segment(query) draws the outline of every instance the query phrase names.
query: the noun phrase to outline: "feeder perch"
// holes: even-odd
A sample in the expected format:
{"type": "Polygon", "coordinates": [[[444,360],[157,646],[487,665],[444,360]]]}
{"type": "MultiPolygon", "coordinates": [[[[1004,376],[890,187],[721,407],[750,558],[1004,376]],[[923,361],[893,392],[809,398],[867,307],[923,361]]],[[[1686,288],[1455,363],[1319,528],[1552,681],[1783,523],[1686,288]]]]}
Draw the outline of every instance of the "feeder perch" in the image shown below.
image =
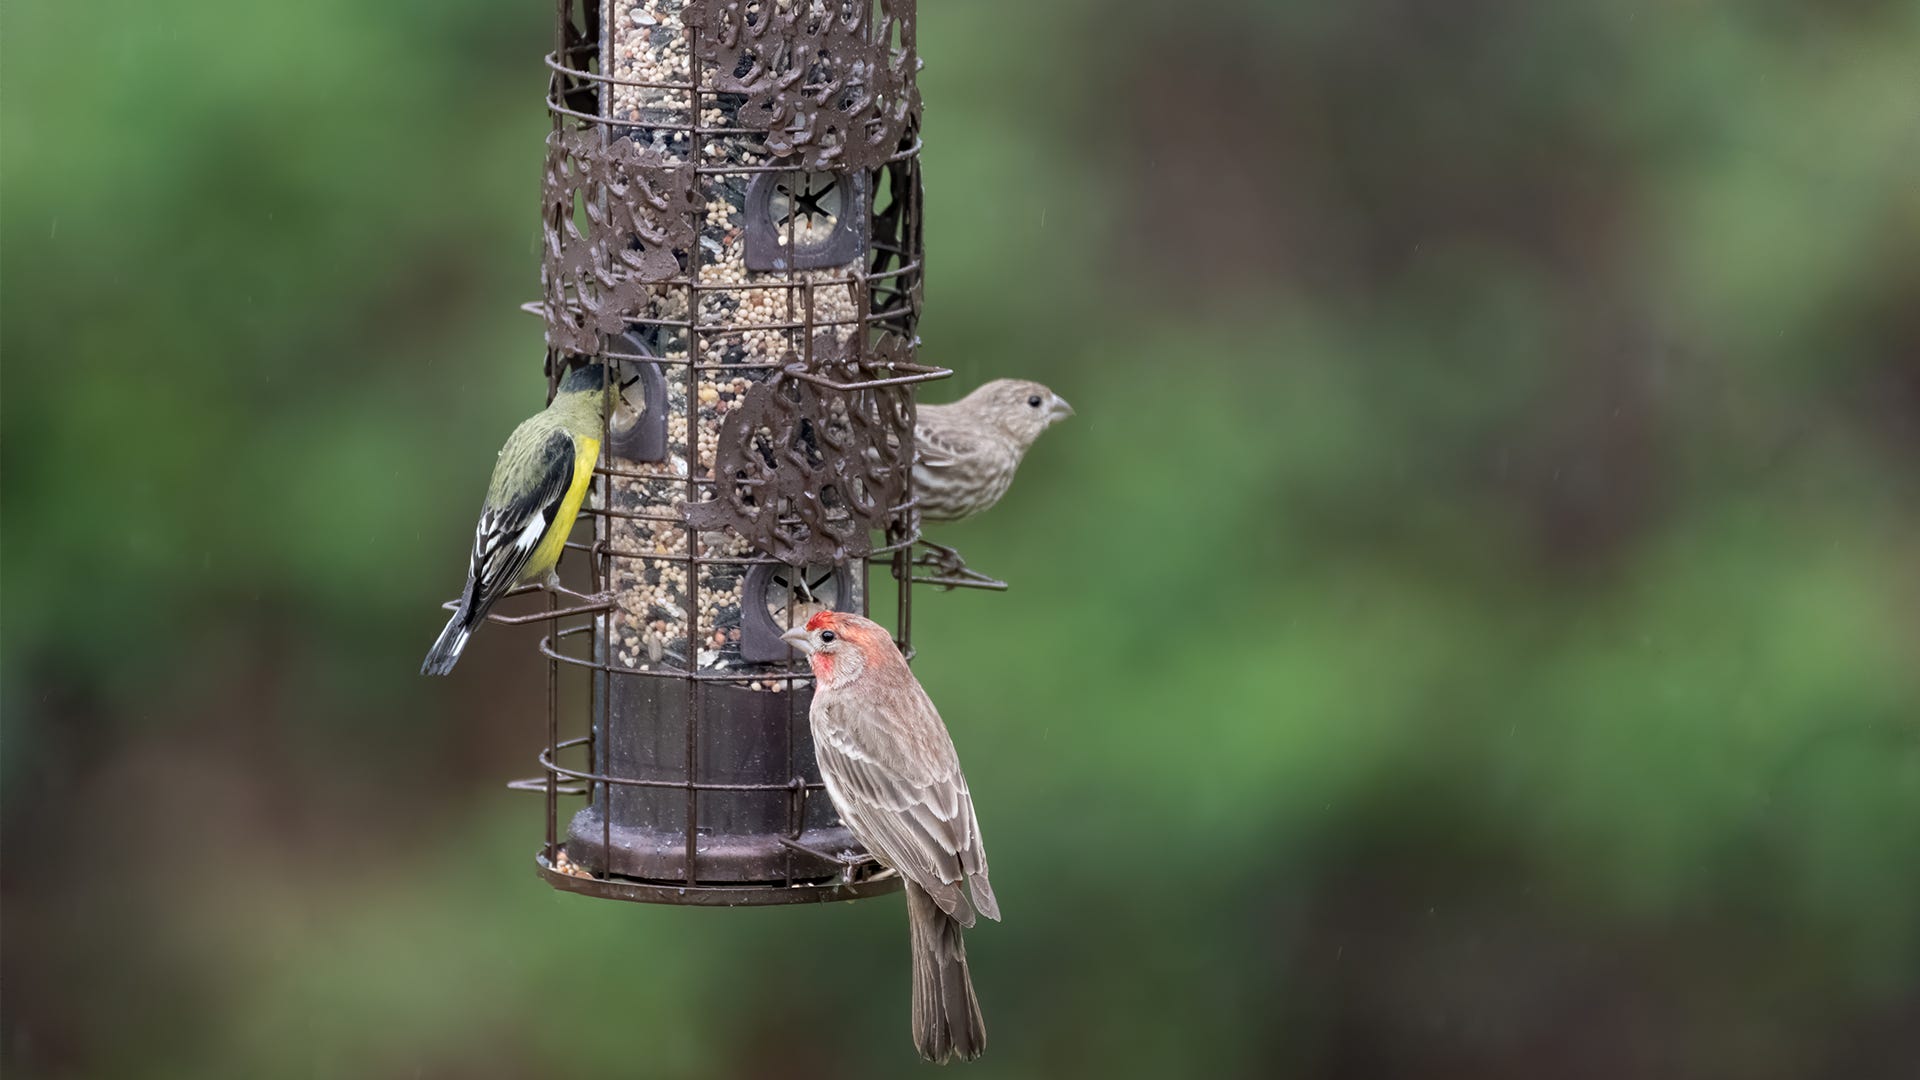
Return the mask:
{"type": "Polygon", "coordinates": [[[602,360],[630,403],[610,418],[591,504],[592,543],[571,545],[564,566],[584,567],[607,604],[548,618],[549,716],[542,777],[513,785],[545,794],[548,824],[538,870],[555,887],[603,897],[684,904],[751,905],[858,898],[899,888],[841,824],[820,782],[809,734],[810,674],[778,636],[823,607],[867,613],[875,579],[891,578],[892,634],[908,656],[917,516],[910,491],[915,385],[950,373],[916,362],[922,255],[913,0],[558,0],[550,78],[541,297],[551,381],[579,362],[602,360]]]}

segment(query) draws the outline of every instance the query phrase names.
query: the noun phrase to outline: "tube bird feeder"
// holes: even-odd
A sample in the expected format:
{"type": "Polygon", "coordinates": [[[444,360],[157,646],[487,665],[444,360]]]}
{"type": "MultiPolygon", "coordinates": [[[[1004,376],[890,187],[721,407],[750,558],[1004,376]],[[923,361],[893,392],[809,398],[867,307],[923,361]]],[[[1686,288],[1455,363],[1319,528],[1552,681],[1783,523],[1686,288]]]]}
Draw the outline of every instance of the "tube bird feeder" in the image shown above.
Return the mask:
{"type": "Polygon", "coordinates": [[[602,360],[633,406],[610,416],[589,513],[592,541],[572,543],[562,567],[584,565],[601,602],[509,621],[545,620],[549,718],[542,777],[516,785],[544,792],[548,825],[537,868],[555,887],[603,897],[683,904],[745,905],[860,898],[898,888],[841,824],[820,783],[809,732],[810,675],[778,638],[822,607],[868,613],[878,585],[889,595],[895,640],[910,657],[911,549],[919,534],[910,486],[916,384],[950,374],[916,362],[922,259],[914,0],[557,0],[549,89],[542,270],[549,380],[580,363],[602,360]]]}

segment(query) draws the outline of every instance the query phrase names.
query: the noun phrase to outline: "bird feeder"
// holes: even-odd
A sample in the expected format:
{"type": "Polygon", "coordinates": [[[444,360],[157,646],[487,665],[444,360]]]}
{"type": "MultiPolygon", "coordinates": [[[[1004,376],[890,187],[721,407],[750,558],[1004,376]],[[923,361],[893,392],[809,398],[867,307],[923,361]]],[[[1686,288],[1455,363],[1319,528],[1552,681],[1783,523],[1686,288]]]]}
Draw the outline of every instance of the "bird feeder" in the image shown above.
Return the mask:
{"type": "Polygon", "coordinates": [[[910,490],[915,384],[950,374],[916,362],[922,257],[913,0],[557,0],[544,196],[543,295],[550,381],[578,363],[602,360],[631,405],[610,417],[591,503],[592,542],[572,544],[563,567],[585,562],[597,601],[522,618],[548,621],[549,724],[541,778],[519,784],[545,793],[548,824],[538,870],[555,887],[603,897],[685,904],[746,905],[859,898],[898,888],[840,822],[820,783],[807,723],[812,679],[778,636],[822,608],[868,613],[874,583],[888,580],[896,641],[910,655],[911,549],[919,534],[910,490]]]}

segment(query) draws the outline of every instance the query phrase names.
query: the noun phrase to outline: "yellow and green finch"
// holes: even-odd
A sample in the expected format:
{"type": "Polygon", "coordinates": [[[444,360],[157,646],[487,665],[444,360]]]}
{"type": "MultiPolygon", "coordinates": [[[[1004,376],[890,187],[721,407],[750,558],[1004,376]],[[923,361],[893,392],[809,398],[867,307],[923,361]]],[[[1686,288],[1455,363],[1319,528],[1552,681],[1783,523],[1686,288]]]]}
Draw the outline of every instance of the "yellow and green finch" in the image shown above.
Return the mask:
{"type": "Polygon", "coordinates": [[[544,582],[553,588],[559,585],[555,568],[588,491],[599,453],[607,408],[619,401],[620,388],[610,383],[601,363],[576,367],[565,376],[548,408],[518,425],[500,450],[476,529],[468,578],[457,609],[422,664],[422,674],[445,675],[455,666],[474,629],[501,597],[521,583],[544,582]]]}

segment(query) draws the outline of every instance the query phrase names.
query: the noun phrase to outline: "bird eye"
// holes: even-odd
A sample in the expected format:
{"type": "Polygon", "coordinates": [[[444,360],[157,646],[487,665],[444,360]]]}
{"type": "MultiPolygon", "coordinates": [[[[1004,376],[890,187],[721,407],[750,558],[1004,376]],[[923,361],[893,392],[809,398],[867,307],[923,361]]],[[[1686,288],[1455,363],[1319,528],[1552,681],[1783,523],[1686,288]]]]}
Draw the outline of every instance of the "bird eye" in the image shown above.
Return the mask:
{"type": "Polygon", "coordinates": [[[1042,398],[1038,395],[1033,395],[1028,398],[1027,402],[1031,408],[1039,408],[1042,403],[1042,398]]]}
{"type": "Polygon", "coordinates": [[[820,633],[820,640],[822,644],[830,644],[836,640],[837,635],[832,630],[825,630],[820,633]]]}

